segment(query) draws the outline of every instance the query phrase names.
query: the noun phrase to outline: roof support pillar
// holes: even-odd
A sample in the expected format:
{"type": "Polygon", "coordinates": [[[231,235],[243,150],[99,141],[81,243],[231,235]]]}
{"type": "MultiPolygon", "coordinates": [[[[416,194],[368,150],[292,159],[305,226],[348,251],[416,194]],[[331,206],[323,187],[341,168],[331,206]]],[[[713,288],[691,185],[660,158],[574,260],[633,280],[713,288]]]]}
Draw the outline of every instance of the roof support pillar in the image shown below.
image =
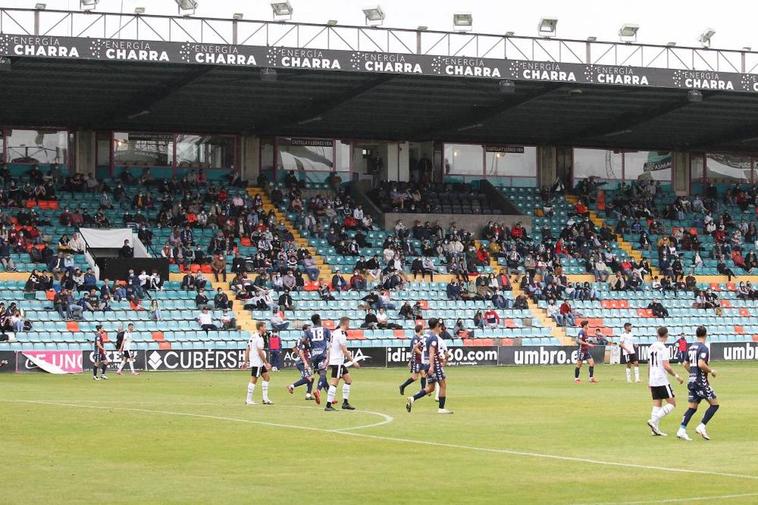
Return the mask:
{"type": "Polygon", "coordinates": [[[255,184],[260,172],[260,140],[257,136],[249,135],[240,135],[240,176],[243,181],[248,181],[249,184],[255,184]]]}
{"type": "Polygon", "coordinates": [[[79,130],[74,133],[74,151],[75,155],[74,172],[86,175],[95,175],[96,171],[96,133],[92,130],[79,130]]]}
{"type": "Polygon", "coordinates": [[[557,154],[558,150],[557,146],[541,145],[537,147],[537,183],[538,187],[549,186],[554,182],[558,174],[557,154]]]}
{"type": "Polygon", "coordinates": [[[690,194],[690,153],[686,152],[676,151],[671,153],[672,159],[672,175],[671,177],[673,190],[677,195],[686,196],[690,194]]]}

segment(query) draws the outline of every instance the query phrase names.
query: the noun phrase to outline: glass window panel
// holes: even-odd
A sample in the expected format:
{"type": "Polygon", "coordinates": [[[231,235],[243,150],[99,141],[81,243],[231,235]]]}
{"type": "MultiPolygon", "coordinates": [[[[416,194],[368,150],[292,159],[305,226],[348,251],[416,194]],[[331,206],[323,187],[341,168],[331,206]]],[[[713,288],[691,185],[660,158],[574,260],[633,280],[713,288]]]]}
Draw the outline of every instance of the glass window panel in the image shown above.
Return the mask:
{"type": "Polygon", "coordinates": [[[706,175],[708,179],[715,183],[720,182],[747,182],[751,180],[751,160],[750,156],[734,154],[716,153],[707,153],[707,158],[706,167],[707,171],[706,175]]]}
{"type": "Polygon", "coordinates": [[[603,179],[622,179],[622,155],[609,150],[589,149],[584,149],[576,148],[574,151],[574,179],[582,179],[594,176],[603,179]]]}
{"type": "Polygon", "coordinates": [[[485,163],[487,176],[506,176],[535,177],[537,173],[536,147],[524,147],[522,153],[516,152],[493,152],[489,151],[485,153],[486,159],[485,163]]]}
{"type": "Polygon", "coordinates": [[[704,155],[692,155],[690,159],[690,164],[691,168],[690,173],[691,177],[691,181],[695,181],[699,182],[703,177],[703,172],[705,157],[704,155]]]}
{"type": "Polygon", "coordinates": [[[7,159],[9,163],[24,164],[53,164],[66,165],[68,160],[68,132],[64,130],[33,130],[9,129],[7,139],[7,159]]]}
{"type": "Polygon", "coordinates": [[[234,138],[229,136],[208,136],[180,134],[176,136],[176,158],[177,166],[185,168],[230,168],[234,162],[234,138]]]}
{"type": "Polygon", "coordinates": [[[150,166],[168,166],[172,164],[173,150],[172,146],[173,140],[173,135],[169,134],[139,133],[133,133],[115,132],[114,137],[114,165],[150,166]]]}
{"type": "Polygon", "coordinates": [[[334,150],[332,140],[326,139],[309,139],[287,138],[278,138],[278,151],[277,168],[286,171],[332,171],[334,164],[334,150]]]}
{"type": "Polygon", "coordinates": [[[625,162],[625,180],[635,180],[650,179],[658,181],[671,181],[672,171],[672,157],[670,152],[647,151],[624,152],[625,162]]]}
{"type": "Polygon", "coordinates": [[[461,144],[444,144],[444,174],[478,175],[482,175],[483,171],[482,165],[484,149],[481,145],[461,144]]]}

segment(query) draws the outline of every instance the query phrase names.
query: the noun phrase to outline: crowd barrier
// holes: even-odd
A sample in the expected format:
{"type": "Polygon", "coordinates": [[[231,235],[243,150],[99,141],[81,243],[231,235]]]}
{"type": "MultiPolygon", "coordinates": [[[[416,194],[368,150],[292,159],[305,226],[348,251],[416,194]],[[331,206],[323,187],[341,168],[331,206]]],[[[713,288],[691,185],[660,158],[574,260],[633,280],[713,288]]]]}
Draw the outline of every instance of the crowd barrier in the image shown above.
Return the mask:
{"type": "MultiPolygon", "coordinates": [[[[471,366],[500,366],[565,365],[574,363],[577,353],[577,346],[480,346],[472,347],[463,346],[448,348],[448,367],[471,366]]],[[[144,371],[239,370],[244,362],[244,349],[184,349],[180,350],[150,350],[133,352],[135,368],[144,371]]],[[[23,373],[44,372],[56,374],[79,373],[91,371],[94,365],[93,351],[39,350],[22,350],[18,351],[0,351],[0,373],[23,373]]],[[[351,348],[355,356],[361,359],[361,366],[378,368],[406,367],[411,356],[408,347],[366,347],[351,348]]],[[[742,343],[710,343],[711,359],[717,361],[758,361],[758,342],[742,343]]],[[[610,347],[599,346],[592,349],[591,354],[597,363],[612,362],[610,347]]],[[[281,369],[294,368],[297,356],[290,349],[281,353],[281,369]]],[[[121,359],[119,351],[108,351],[109,369],[115,369],[121,359]]],[[[640,345],[637,352],[641,362],[646,364],[649,345],[640,345]]],[[[677,362],[677,353],[674,345],[668,345],[671,362],[677,362]]]]}

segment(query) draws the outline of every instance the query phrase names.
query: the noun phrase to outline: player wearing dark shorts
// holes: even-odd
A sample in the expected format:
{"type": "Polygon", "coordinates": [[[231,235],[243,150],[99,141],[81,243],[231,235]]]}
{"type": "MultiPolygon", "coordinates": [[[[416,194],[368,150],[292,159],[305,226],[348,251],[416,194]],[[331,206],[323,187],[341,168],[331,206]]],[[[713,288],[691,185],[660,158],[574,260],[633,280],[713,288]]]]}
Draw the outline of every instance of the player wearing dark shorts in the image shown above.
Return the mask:
{"type": "Polygon", "coordinates": [[[589,341],[589,337],[587,333],[588,327],[588,321],[585,320],[580,323],[581,328],[575,341],[579,347],[577,357],[575,371],[575,383],[581,383],[580,371],[584,362],[588,363],[590,382],[595,383],[598,381],[594,376],[594,368],[595,364],[590,352],[591,347],[592,348],[596,346],[589,341]]]}
{"type": "Polygon", "coordinates": [[[93,354],[94,361],[93,372],[93,380],[109,379],[106,373],[108,363],[109,363],[104,345],[107,337],[107,334],[101,325],[96,325],[93,354]],[[101,372],[98,378],[98,368],[101,372]]]}
{"type": "Polygon", "coordinates": [[[296,388],[302,385],[306,385],[306,391],[305,400],[311,400],[315,399],[316,403],[320,405],[320,392],[317,388],[313,394],[313,369],[311,363],[312,351],[310,338],[308,339],[310,324],[303,325],[303,334],[296,343],[293,350],[300,358],[296,365],[302,377],[299,380],[287,386],[288,391],[291,395],[296,388]]]}
{"type": "Polygon", "coordinates": [[[429,331],[427,337],[424,342],[424,354],[423,363],[427,364],[427,386],[413,396],[407,398],[406,406],[406,410],[410,413],[415,402],[416,401],[432,393],[435,389],[435,385],[439,385],[439,402],[438,413],[443,414],[452,414],[453,412],[445,408],[446,398],[446,377],[443,364],[444,357],[440,344],[442,329],[442,323],[436,318],[431,318],[428,322],[429,331]]]}
{"type": "Polygon", "coordinates": [[[681,333],[679,337],[676,341],[677,349],[677,359],[687,370],[689,372],[686,365],[688,361],[688,349],[689,345],[687,341],[684,333],[681,333]]]}
{"type": "Polygon", "coordinates": [[[423,328],[420,324],[415,326],[415,334],[410,344],[410,350],[411,356],[409,362],[410,377],[402,384],[399,387],[400,394],[404,395],[405,388],[417,380],[421,377],[421,390],[425,389],[426,385],[426,366],[422,363],[423,347],[423,328]]]}
{"type": "Polygon", "coordinates": [[[686,431],[687,425],[697,410],[701,401],[705,400],[710,404],[700,423],[694,430],[706,440],[711,440],[706,430],[706,426],[711,419],[719,409],[719,404],[716,393],[709,384],[708,375],[716,377],[716,370],[709,366],[710,350],[705,344],[707,337],[707,329],[703,326],[699,326],[696,331],[697,342],[689,346],[687,353],[687,359],[686,363],[689,368],[688,391],[688,408],[683,417],[681,425],[677,433],[677,437],[684,440],[691,440],[686,431]]]}

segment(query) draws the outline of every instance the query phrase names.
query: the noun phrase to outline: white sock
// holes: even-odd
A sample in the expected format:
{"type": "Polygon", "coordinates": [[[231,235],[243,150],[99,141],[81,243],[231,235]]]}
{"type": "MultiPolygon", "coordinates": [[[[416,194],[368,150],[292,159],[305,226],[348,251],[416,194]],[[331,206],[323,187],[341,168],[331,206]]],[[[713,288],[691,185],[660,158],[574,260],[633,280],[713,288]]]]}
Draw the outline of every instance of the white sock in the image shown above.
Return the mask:
{"type": "Polygon", "coordinates": [[[675,409],[674,405],[668,403],[666,404],[660,408],[659,413],[659,418],[663,418],[664,417],[670,413],[675,409]]]}
{"type": "Polygon", "coordinates": [[[255,384],[251,383],[248,383],[246,401],[250,403],[253,399],[253,395],[255,388],[255,384]]]}
{"type": "Polygon", "coordinates": [[[133,361],[130,360],[129,363],[130,369],[132,374],[136,373],[135,370],[133,361]]]}
{"type": "Polygon", "coordinates": [[[630,368],[626,368],[626,378],[627,382],[631,382],[631,370],[630,368]]]}
{"type": "Polygon", "coordinates": [[[439,401],[439,387],[437,383],[435,383],[435,397],[436,401],[439,401]]]}
{"type": "Polygon", "coordinates": [[[640,367],[636,366],[634,368],[635,381],[639,381],[640,379],[640,375],[639,368],[640,367]]]}
{"type": "Polygon", "coordinates": [[[660,407],[654,406],[653,406],[651,411],[651,415],[650,419],[655,423],[657,423],[659,416],[660,407]]]}
{"type": "Polygon", "coordinates": [[[336,386],[332,385],[330,385],[328,390],[327,399],[327,403],[330,404],[334,401],[336,394],[336,386]]]}
{"type": "Polygon", "coordinates": [[[263,401],[266,402],[270,401],[268,395],[269,381],[262,381],[262,391],[263,401]]]}
{"type": "Polygon", "coordinates": [[[349,400],[350,390],[351,386],[348,384],[343,384],[342,391],[343,401],[347,402],[349,400]]]}

